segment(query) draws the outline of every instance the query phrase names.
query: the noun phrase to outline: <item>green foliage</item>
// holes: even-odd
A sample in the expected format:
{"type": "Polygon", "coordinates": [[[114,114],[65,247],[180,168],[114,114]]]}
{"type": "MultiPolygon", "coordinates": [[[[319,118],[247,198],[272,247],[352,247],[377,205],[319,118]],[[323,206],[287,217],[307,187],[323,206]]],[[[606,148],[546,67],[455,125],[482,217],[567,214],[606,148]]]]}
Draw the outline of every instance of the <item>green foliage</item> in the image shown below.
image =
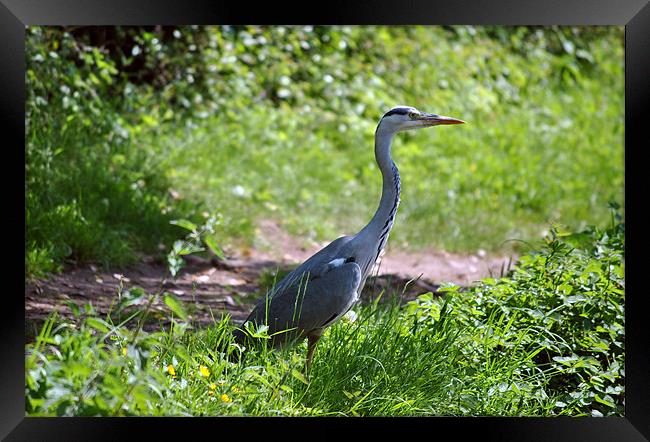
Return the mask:
{"type": "Polygon", "coordinates": [[[542,251],[522,257],[508,278],[482,280],[481,284],[465,292],[452,291],[449,302],[459,323],[470,327],[483,336],[493,335],[488,347],[474,338],[460,342],[469,360],[478,353],[496,360],[513,357],[523,351],[535,356],[519,369],[544,369],[547,377],[546,394],[554,398],[558,414],[584,415],[623,415],[624,404],[624,225],[618,212],[613,211],[613,223],[609,228],[602,230],[592,227],[579,233],[567,233],[553,227],[542,251]]]}
{"type": "Polygon", "coordinates": [[[259,218],[277,218],[289,232],[317,240],[357,231],[369,218],[379,199],[380,179],[372,154],[373,133],[377,118],[391,106],[401,103],[465,119],[469,124],[398,135],[393,152],[402,175],[403,191],[399,220],[391,236],[392,243],[412,248],[433,246],[450,250],[502,249],[507,239],[536,239],[551,221],[579,230],[590,224],[602,225],[606,219],[605,201],[623,199],[623,35],[621,27],[384,27],[192,26],[188,27],[30,27],[27,32],[26,197],[27,224],[26,265],[31,275],[56,269],[66,260],[123,263],[133,259],[135,251],[155,252],[160,242],[169,246],[180,234],[168,221],[182,217],[197,223],[203,210],[223,214],[220,236],[251,243],[259,218]]]}
{"type": "Polygon", "coordinates": [[[215,227],[220,222],[217,216],[209,216],[203,225],[199,226],[190,221],[184,219],[178,220],[174,220],[170,223],[180,226],[189,232],[184,239],[175,241],[171,250],[167,256],[168,267],[171,274],[174,279],[184,264],[182,256],[204,251],[203,244],[207,245],[212,252],[221,259],[225,259],[223,252],[214,239],[215,227]]]}
{"type": "Polygon", "coordinates": [[[258,217],[276,218],[292,233],[319,240],[357,231],[370,218],[379,198],[381,182],[372,151],[374,127],[379,116],[394,104],[407,103],[426,110],[463,118],[469,124],[401,134],[396,139],[393,154],[402,174],[403,192],[399,218],[390,241],[411,248],[435,246],[449,250],[503,249],[505,240],[541,238],[548,223],[559,222],[577,229],[607,221],[606,201],[623,197],[623,52],[621,28],[331,27],[224,28],[210,34],[220,51],[210,61],[218,92],[214,111],[169,138],[162,148],[173,180],[182,192],[224,214],[224,228],[228,236],[251,237],[258,217]]]}
{"type": "Polygon", "coordinates": [[[27,413],[35,415],[47,414],[97,416],[148,414],[151,404],[161,400],[163,392],[158,389],[165,378],[160,371],[152,370],[150,366],[150,341],[142,337],[136,346],[129,345],[127,339],[130,331],[123,327],[114,327],[99,318],[88,316],[76,330],[72,324],[63,324],[54,328],[54,318],[47,321],[26,364],[27,413]],[[51,354],[41,353],[47,348],[57,351],[51,354]]]}
{"type": "Polygon", "coordinates": [[[161,242],[168,243],[178,232],[168,223],[178,209],[186,213],[191,206],[186,203],[174,203],[168,192],[169,182],[157,165],[152,149],[135,136],[149,124],[150,115],[145,112],[151,99],[137,94],[124,80],[105,48],[88,45],[55,28],[30,27],[27,32],[26,57],[27,62],[26,147],[26,265],[28,275],[37,275],[60,268],[63,259],[123,264],[133,260],[135,251],[155,252],[161,242]]]}
{"type": "Polygon", "coordinates": [[[615,210],[612,225],[603,230],[591,227],[574,235],[554,228],[539,251],[523,257],[506,278],[483,280],[480,285],[464,290],[448,283],[441,288],[442,296],[426,294],[400,308],[397,295],[389,302],[360,306],[356,320],[344,318],[327,330],[319,345],[310,374],[306,375],[303,368],[306,345],[270,351],[266,327],[251,331],[263,344],[245,350],[232,342],[232,325],[227,317],[204,329],[195,331],[179,300],[166,294],[148,295],[136,287],[122,292],[114,311],[103,320],[89,308],[74,307],[75,321],[47,320],[35,342],[27,345],[25,394],[28,415],[331,415],[354,416],[397,415],[498,415],[503,416],[624,415],[624,226],[615,210]],[[172,316],[168,328],[146,333],[142,325],[160,295],[172,316]]]}

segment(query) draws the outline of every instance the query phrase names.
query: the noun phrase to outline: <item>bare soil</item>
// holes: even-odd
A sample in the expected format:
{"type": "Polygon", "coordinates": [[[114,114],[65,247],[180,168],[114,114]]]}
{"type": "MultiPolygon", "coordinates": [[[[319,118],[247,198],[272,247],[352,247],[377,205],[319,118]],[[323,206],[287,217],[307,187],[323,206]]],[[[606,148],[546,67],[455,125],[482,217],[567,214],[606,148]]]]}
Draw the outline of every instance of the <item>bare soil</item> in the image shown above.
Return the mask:
{"type": "MultiPolygon", "coordinates": [[[[185,305],[192,321],[198,325],[207,325],[227,312],[237,324],[245,319],[257,298],[264,292],[262,275],[299,264],[326,244],[305,243],[287,234],[274,222],[266,220],[260,223],[254,248],[244,248],[231,253],[226,261],[191,256],[187,257],[186,265],[175,280],[170,278],[165,263],[148,256],[143,256],[140,263],[126,269],[100,269],[93,265],[70,267],[60,274],[26,283],[25,308],[28,338],[37,332],[38,325],[54,311],[66,318],[73,314],[68,302],[82,306],[89,303],[101,314],[107,313],[120,294],[132,287],[141,287],[148,293],[170,292],[176,295],[185,305]]],[[[501,275],[517,258],[508,256],[490,256],[480,251],[476,254],[455,254],[439,251],[412,252],[393,250],[387,250],[364,288],[362,299],[372,299],[387,288],[386,293],[394,292],[401,293],[404,300],[412,299],[423,293],[436,291],[442,282],[450,282],[463,286],[467,286],[484,277],[501,275]]],[[[152,305],[152,318],[167,309],[161,301],[152,305]]]]}

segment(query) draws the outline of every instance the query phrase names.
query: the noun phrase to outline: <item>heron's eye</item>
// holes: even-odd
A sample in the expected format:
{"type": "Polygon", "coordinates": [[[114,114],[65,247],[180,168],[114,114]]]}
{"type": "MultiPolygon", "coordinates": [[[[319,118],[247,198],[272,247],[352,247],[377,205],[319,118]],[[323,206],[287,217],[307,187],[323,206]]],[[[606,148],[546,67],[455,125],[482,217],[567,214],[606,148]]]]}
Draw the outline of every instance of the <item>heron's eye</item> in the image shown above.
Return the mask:
{"type": "Polygon", "coordinates": [[[410,119],[414,119],[416,118],[418,114],[415,112],[409,112],[408,115],[410,119]]]}

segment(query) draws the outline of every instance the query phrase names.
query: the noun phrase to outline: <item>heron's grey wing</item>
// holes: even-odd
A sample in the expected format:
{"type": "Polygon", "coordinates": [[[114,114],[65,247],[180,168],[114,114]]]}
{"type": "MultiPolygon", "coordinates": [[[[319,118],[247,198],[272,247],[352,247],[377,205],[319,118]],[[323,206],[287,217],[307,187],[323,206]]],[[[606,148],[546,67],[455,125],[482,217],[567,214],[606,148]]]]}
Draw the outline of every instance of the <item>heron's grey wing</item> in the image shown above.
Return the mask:
{"type": "MultiPolygon", "coordinates": [[[[292,306],[296,305],[299,294],[304,294],[307,286],[310,286],[310,281],[317,280],[329,271],[333,270],[332,261],[343,264],[345,260],[341,255],[345,254],[345,247],[353,237],[345,236],[337,239],[312,256],[287,275],[262,297],[258,301],[244,323],[251,322],[258,324],[267,324],[267,313],[271,313],[271,310],[278,309],[275,316],[283,318],[284,323],[291,322],[290,319],[295,316],[295,307],[290,311],[292,306]],[[273,306],[270,310],[269,305],[273,306]]],[[[234,334],[237,342],[243,342],[247,336],[241,330],[235,329],[234,334]]],[[[322,287],[326,280],[313,285],[316,287],[322,287]]]]}
{"type": "Polygon", "coordinates": [[[280,344],[285,341],[306,336],[315,333],[320,333],[322,329],[330,325],[347,312],[358,299],[357,291],[361,278],[361,270],[356,262],[345,262],[341,259],[329,264],[317,274],[305,279],[303,284],[289,286],[285,291],[267,299],[257,307],[248,319],[258,324],[265,324],[269,326],[268,334],[280,333],[274,339],[274,344],[280,344]]]}
{"type": "Polygon", "coordinates": [[[330,262],[339,258],[347,258],[347,256],[341,256],[342,248],[353,238],[350,236],[344,236],[335,240],[313,255],[286,276],[259,301],[258,307],[267,296],[273,298],[283,296],[288,292],[291,287],[300,286],[306,278],[315,277],[327,270],[330,262]]]}

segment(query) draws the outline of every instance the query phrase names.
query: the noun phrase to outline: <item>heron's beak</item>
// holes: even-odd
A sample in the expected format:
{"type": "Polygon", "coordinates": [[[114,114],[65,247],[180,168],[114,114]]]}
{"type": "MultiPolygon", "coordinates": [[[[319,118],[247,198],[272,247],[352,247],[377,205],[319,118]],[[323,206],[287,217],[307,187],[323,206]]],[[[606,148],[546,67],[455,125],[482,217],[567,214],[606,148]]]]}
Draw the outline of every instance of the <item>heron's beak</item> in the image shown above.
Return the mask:
{"type": "Polygon", "coordinates": [[[451,117],[433,114],[423,114],[420,120],[427,126],[440,125],[463,124],[465,123],[465,121],[451,117]]]}

